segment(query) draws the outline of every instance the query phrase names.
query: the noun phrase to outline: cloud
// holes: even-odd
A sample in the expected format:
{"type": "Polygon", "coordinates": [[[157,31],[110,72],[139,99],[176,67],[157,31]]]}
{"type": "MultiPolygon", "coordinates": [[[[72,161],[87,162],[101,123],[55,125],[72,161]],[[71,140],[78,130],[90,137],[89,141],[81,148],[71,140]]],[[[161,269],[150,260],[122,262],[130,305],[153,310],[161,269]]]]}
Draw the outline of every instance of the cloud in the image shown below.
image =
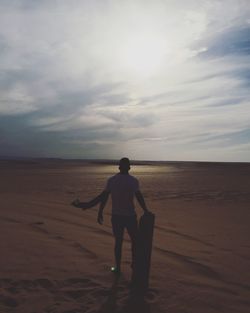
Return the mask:
{"type": "Polygon", "coordinates": [[[119,153],[131,153],[132,158],[149,159],[195,159],[226,160],[225,153],[231,151],[227,160],[249,160],[249,154],[245,148],[249,139],[249,98],[250,30],[249,26],[250,10],[248,1],[198,1],[192,0],[179,3],[171,1],[126,1],[119,4],[115,1],[0,1],[0,126],[1,154],[8,155],[119,158],[119,153]],[[133,54],[146,63],[144,71],[132,68],[140,61],[133,59],[133,54]],[[146,68],[151,53],[158,60],[146,68]],[[160,52],[151,50],[148,36],[160,52]],[[145,54],[136,43],[141,39],[144,46],[145,54]],[[134,43],[136,51],[129,46],[130,41],[134,43]]]}

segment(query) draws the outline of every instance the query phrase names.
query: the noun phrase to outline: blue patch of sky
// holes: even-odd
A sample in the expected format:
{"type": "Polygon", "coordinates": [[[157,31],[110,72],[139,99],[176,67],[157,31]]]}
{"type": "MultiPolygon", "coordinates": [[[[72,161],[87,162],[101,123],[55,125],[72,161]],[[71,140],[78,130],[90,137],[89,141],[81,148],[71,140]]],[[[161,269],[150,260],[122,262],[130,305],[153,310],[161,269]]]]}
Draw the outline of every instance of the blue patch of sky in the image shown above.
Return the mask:
{"type": "Polygon", "coordinates": [[[207,50],[200,53],[201,56],[208,57],[224,56],[232,54],[250,55],[250,27],[242,27],[240,28],[231,28],[221,33],[216,37],[214,41],[210,42],[209,46],[207,50]]]}
{"type": "Polygon", "coordinates": [[[201,134],[200,136],[197,136],[195,140],[192,140],[192,143],[202,144],[202,142],[205,146],[208,142],[215,143],[215,141],[218,141],[218,145],[228,146],[232,146],[240,144],[250,143],[250,125],[249,127],[239,131],[229,132],[225,134],[215,135],[211,135],[208,133],[201,134]]]}

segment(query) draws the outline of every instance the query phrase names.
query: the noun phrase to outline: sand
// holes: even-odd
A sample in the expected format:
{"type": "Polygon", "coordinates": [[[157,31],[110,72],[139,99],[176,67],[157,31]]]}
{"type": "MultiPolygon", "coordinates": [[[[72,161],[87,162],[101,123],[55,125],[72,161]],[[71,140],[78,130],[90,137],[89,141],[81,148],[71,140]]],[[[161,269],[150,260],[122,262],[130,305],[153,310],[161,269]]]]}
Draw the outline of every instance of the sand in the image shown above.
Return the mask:
{"type": "MultiPolygon", "coordinates": [[[[34,313],[45,312],[57,313],[98,312],[132,312],[206,313],[210,312],[241,313],[250,313],[250,164],[194,163],[157,163],[146,165],[135,165],[130,172],[138,178],[147,203],[156,216],[149,290],[144,298],[136,298],[131,294],[129,282],[131,277],[129,240],[126,234],[123,250],[122,275],[118,280],[108,270],[113,263],[113,240],[110,222],[110,200],[105,210],[103,227],[96,223],[97,207],[86,211],[71,207],[70,202],[78,196],[82,201],[89,200],[103,190],[107,178],[117,172],[117,166],[77,161],[49,160],[39,160],[5,161],[1,160],[0,165],[0,252],[0,312],[34,313]]],[[[138,217],[143,211],[137,206],[138,217]]]]}

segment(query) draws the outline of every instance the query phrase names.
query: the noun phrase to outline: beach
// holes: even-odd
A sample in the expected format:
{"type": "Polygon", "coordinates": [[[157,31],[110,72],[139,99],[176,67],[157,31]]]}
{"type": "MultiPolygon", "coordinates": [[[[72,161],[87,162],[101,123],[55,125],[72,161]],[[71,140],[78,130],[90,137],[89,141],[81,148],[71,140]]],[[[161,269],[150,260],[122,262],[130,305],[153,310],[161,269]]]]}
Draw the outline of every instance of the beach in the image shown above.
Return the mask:
{"type": "MultiPolygon", "coordinates": [[[[114,241],[111,226],[111,202],[110,198],[104,212],[104,225],[100,225],[96,222],[98,206],[84,211],[71,205],[72,200],[79,197],[81,201],[89,201],[105,189],[107,178],[117,173],[118,167],[112,163],[84,161],[78,160],[35,159],[31,160],[1,160],[0,202],[0,313],[41,313],[129,312],[208,313],[249,313],[250,304],[250,163],[158,162],[143,162],[132,165],[130,173],[139,179],[141,189],[149,209],[155,214],[155,221],[149,289],[145,297],[135,298],[130,289],[131,270],[130,265],[130,243],[127,233],[123,244],[122,273],[118,280],[110,271],[110,267],[114,265],[113,248],[114,241]]],[[[136,204],[138,218],[143,214],[142,209],[136,204]]]]}

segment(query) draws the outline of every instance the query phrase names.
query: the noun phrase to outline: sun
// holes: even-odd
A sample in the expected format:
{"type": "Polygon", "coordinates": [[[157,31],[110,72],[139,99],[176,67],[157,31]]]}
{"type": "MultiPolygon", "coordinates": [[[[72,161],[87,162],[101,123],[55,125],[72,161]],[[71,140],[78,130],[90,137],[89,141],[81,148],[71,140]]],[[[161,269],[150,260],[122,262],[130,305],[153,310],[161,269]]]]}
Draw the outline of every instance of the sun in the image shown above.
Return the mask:
{"type": "Polygon", "coordinates": [[[164,60],[166,53],[166,44],[163,38],[157,34],[149,33],[132,33],[122,43],[120,49],[120,62],[122,62],[123,68],[128,72],[134,75],[141,76],[149,76],[160,70],[162,64],[164,60]]]}

